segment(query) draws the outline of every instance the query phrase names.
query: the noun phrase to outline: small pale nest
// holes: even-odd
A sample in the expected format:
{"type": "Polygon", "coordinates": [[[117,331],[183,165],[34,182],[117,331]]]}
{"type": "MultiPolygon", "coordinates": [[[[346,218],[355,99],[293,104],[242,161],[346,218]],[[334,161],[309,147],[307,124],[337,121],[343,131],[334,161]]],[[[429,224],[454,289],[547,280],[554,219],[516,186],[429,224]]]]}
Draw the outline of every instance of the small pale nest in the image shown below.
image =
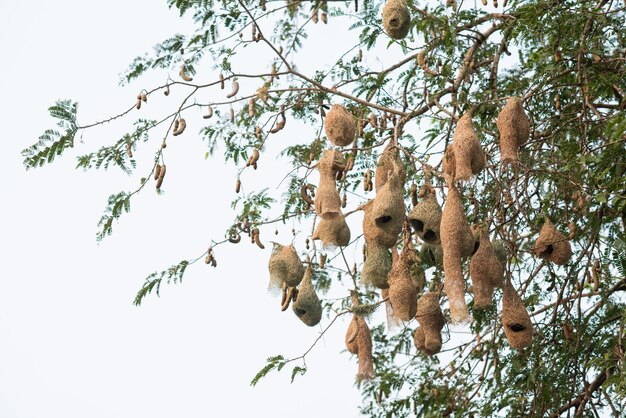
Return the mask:
{"type": "Polygon", "coordinates": [[[298,290],[296,299],[292,304],[293,311],[300,320],[309,326],[315,326],[320,322],[322,314],[322,309],[321,302],[318,297],[312,284],[313,271],[309,266],[305,272],[304,276],[298,290]]]}
{"type": "Polygon", "coordinates": [[[388,275],[389,291],[389,299],[396,317],[404,321],[410,321],[415,315],[417,307],[417,292],[411,277],[411,268],[413,260],[408,254],[403,252],[400,256],[395,259],[392,265],[392,268],[388,275]]]}
{"type": "Polygon", "coordinates": [[[459,120],[455,129],[453,141],[455,164],[455,181],[464,180],[469,180],[474,175],[479,174],[483,169],[485,165],[485,155],[478,138],[473,128],[472,121],[472,113],[468,110],[459,120]]]}
{"type": "Polygon", "coordinates": [[[350,230],[345,220],[344,216],[340,211],[333,216],[329,216],[321,219],[314,232],[312,238],[315,240],[321,240],[324,248],[330,250],[334,249],[337,247],[343,247],[349,244],[351,236],[350,230]]]}
{"type": "Polygon", "coordinates": [[[270,290],[281,290],[283,283],[289,287],[294,287],[300,284],[304,273],[304,267],[293,245],[285,246],[274,242],[273,250],[269,260],[270,286],[270,290]]]}
{"type": "Polygon", "coordinates": [[[530,317],[521,298],[508,279],[503,291],[502,306],[502,323],[506,337],[512,347],[516,349],[521,349],[530,345],[532,341],[532,337],[533,329],[530,317]]]}
{"type": "Polygon", "coordinates": [[[519,160],[518,153],[518,149],[526,143],[530,134],[530,122],[524,110],[522,103],[522,99],[518,97],[511,97],[506,104],[498,116],[497,121],[497,125],[500,135],[500,156],[501,164],[511,163],[519,160]]]}
{"type": "Polygon", "coordinates": [[[402,39],[406,37],[409,31],[411,20],[410,12],[406,4],[403,0],[388,0],[382,10],[382,17],[384,29],[388,36],[394,39],[402,39]]]}
{"type": "Polygon", "coordinates": [[[546,259],[558,265],[566,265],[572,255],[572,251],[570,243],[567,237],[556,230],[554,226],[548,218],[542,227],[538,238],[533,249],[534,254],[541,258],[546,259]]]}
{"type": "Polygon", "coordinates": [[[334,145],[342,147],[346,146],[352,143],[355,137],[356,130],[355,127],[355,117],[341,105],[335,104],[331,108],[327,114],[324,122],[325,132],[329,139],[334,145]]]}
{"type": "Polygon", "coordinates": [[[372,286],[381,289],[385,289],[389,287],[387,278],[392,266],[391,254],[387,248],[380,245],[375,242],[367,243],[366,252],[366,258],[361,273],[361,282],[365,285],[372,286]]]}
{"type": "Polygon", "coordinates": [[[441,331],[445,323],[445,319],[440,308],[438,295],[434,292],[427,292],[418,300],[417,305],[416,318],[420,325],[420,333],[415,335],[414,340],[416,347],[428,355],[432,355],[437,353],[441,350],[442,342],[441,331]]]}
{"type": "Polygon", "coordinates": [[[495,287],[502,287],[502,283],[504,275],[504,269],[502,264],[499,260],[495,251],[489,239],[487,230],[485,227],[480,234],[480,245],[475,255],[471,258],[470,267],[470,276],[473,284],[474,304],[474,309],[483,309],[491,306],[493,292],[495,287]]]}

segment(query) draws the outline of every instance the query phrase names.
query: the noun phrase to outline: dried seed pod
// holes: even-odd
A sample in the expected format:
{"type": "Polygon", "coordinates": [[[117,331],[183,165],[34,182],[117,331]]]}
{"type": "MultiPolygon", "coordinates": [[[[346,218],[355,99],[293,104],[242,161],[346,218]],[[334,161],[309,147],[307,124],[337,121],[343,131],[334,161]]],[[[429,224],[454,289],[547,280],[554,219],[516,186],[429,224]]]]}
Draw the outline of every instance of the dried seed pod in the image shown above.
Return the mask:
{"type": "Polygon", "coordinates": [[[417,59],[416,57],[417,65],[427,74],[433,76],[437,76],[438,74],[437,72],[431,69],[428,65],[426,58],[425,51],[421,50],[423,51],[418,52],[417,59]]]}
{"type": "Polygon", "coordinates": [[[156,189],[159,190],[160,190],[161,187],[166,173],[166,165],[164,164],[162,164],[159,172],[159,176],[156,183],[156,189]]]}
{"type": "Polygon", "coordinates": [[[469,322],[470,318],[464,296],[465,286],[461,264],[462,258],[472,255],[474,247],[474,239],[462,206],[461,197],[453,181],[448,176],[448,196],[443,210],[440,228],[441,242],[443,250],[444,287],[450,303],[451,319],[453,323],[469,322]]]}
{"type": "Polygon", "coordinates": [[[518,153],[518,149],[524,145],[528,139],[530,132],[530,122],[524,110],[522,103],[522,99],[518,97],[511,97],[498,116],[497,121],[497,125],[500,135],[500,158],[501,164],[505,164],[515,162],[519,160],[518,153]]]}
{"type": "Polygon", "coordinates": [[[180,70],[179,73],[180,76],[184,81],[189,82],[193,80],[193,78],[188,75],[187,76],[186,70],[187,72],[186,65],[182,65],[180,70]]]}
{"type": "Polygon", "coordinates": [[[255,103],[255,99],[254,98],[250,98],[248,102],[248,113],[250,117],[254,117],[255,113],[255,109],[254,107],[255,103]]]}
{"type": "Polygon", "coordinates": [[[232,85],[232,91],[225,97],[230,98],[236,96],[239,90],[239,85],[237,81],[235,80],[233,80],[232,85]]]}
{"type": "Polygon", "coordinates": [[[404,321],[409,321],[416,315],[417,303],[417,291],[411,279],[411,267],[414,262],[414,258],[410,256],[408,252],[404,251],[396,257],[392,264],[392,268],[388,275],[389,293],[389,299],[396,317],[404,321]]]}
{"type": "Polygon", "coordinates": [[[305,269],[303,264],[299,257],[295,248],[293,245],[285,246],[277,243],[273,243],[272,253],[269,259],[269,263],[268,267],[270,276],[270,281],[268,289],[273,292],[277,291],[284,287],[294,287],[299,285],[303,277],[305,269]]]}
{"type": "Polygon", "coordinates": [[[129,142],[128,141],[125,145],[126,150],[129,157],[129,158],[133,158],[132,147],[131,143],[129,142]]]}
{"type": "Polygon", "coordinates": [[[358,54],[358,61],[362,63],[363,55],[362,49],[359,49],[358,54]]]}
{"type": "Polygon", "coordinates": [[[315,24],[318,23],[319,19],[319,11],[318,7],[315,7],[312,13],[311,18],[311,19],[315,24]]]}
{"type": "Polygon", "coordinates": [[[417,307],[416,318],[420,325],[420,333],[416,332],[414,339],[416,347],[428,355],[433,355],[439,352],[442,346],[442,342],[441,331],[445,323],[445,319],[440,307],[438,294],[434,292],[426,292],[417,302],[417,307]]]}
{"type": "Polygon", "coordinates": [[[342,147],[351,144],[355,137],[355,117],[350,113],[341,105],[336,104],[331,107],[324,121],[325,132],[329,139],[334,145],[342,147]]]}
{"type": "Polygon", "coordinates": [[[207,114],[203,115],[203,117],[204,119],[208,119],[212,117],[213,115],[213,108],[210,106],[208,106],[207,110],[207,114]]]}
{"type": "Polygon", "coordinates": [[[512,348],[521,349],[531,344],[533,328],[530,318],[523,301],[508,279],[504,287],[502,301],[502,323],[506,337],[512,348]]]}
{"type": "Polygon", "coordinates": [[[172,131],[173,136],[177,136],[183,133],[186,127],[186,122],[184,118],[180,118],[177,120],[178,124],[177,126],[175,122],[175,124],[173,132],[172,131]]]}
{"type": "Polygon", "coordinates": [[[236,183],[235,192],[238,193],[240,192],[241,186],[241,182],[239,178],[237,178],[236,183]]]}
{"type": "Polygon", "coordinates": [[[327,255],[322,253],[321,255],[320,253],[319,264],[320,268],[322,269],[324,268],[327,257],[327,255]]]}
{"type": "Polygon", "coordinates": [[[487,228],[483,228],[480,233],[480,244],[478,249],[471,259],[470,266],[470,276],[473,284],[474,302],[474,309],[482,309],[487,308],[491,305],[493,293],[495,287],[502,287],[504,272],[504,267],[498,258],[494,249],[489,239],[487,228]]]}
{"type": "Polygon", "coordinates": [[[224,77],[222,73],[220,73],[219,76],[220,88],[223,90],[225,88],[224,77]]]}
{"type": "Polygon", "coordinates": [[[422,189],[425,193],[424,197],[419,201],[408,215],[408,219],[411,226],[422,241],[429,243],[438,243],[440,240],[440,233],[439,233],[442,214],[442,210],[436,198],[435,190],[430,186],[426,186],[422,189]]]}
{"type": "Polygon", "coordinates": [[[577,230],[576,225],[574,221],[570,221],[568,225],[569,232],[568,239],[571,240],[575,238],[577,230]]]}
{"type": "Polygon", "coordinates": [[[303,200],[310,205],[314,205],[314,200],[310,195],[309,197],[308,191],[313,189],[313,185],[303,184],[300,189],[300,194],[303,200]]]}
{"type": "Polygon", "coordinates": [[[328,215],[324,218],[321,219],[313,234],[312,238],[315,240],[321,240],[324,249],[330,251],[334,250],[337,246],[342,247],[347,246],[350,241],[351,233],[344,216],[340,211],[332,216],[328,215]]]}
{"type": "Polygon", "coordinates": [[[252,166],[256,171],[257,167],[257,163],[259,159],[260,155],[259,150],[255,148],[254,148],[252,152],[252,153],[247,161],[246,166],[252,166]]]}
{"type": "Polygon", "coordinates": [[[372,349],[372,342],[371,333],[364,318],[358,315],[354,315],[346,334],[346,347],[348,351],[358,356],[358,364],[357,381],[373,379],[375,375],[373,364],[372,349]]]}
{"type": "Polygon", "coordinates": [[[147,102],[147,95],[145,91],[142,91],[139,96],[139,99],[144,102],[147,102]]]}
{"type": "Polygon", "coordinates": [[[383,289],[389,288],[388,280],[387,279],[392,267],[392,261],[391,254],[388,249],[374,242],[368,242],[365,248],[365,257],[361,273],[361,282],[365,285],[383,289]]]}
{"type": "Polygon", "coordinates": [[[326,24],[328,23],[328,16],[326,12],[322,11],[320,18],[323,23],[326,24]]]}
{"type": "Polygon", "coordinates": [[[228,237],[228,241],[231,243],[236,244],[240,242],[241,240],[241,236],[240,234],[235,232],[231,232],[230,236],[228,237]]]}
{"type": "Polygon", "coordinates": [[[557,231],[549,219],[546,219],[546,221],[541,228],[539,236],[535,243],[533,250],[534,254],[542,259],[546,259],[558,265],[566,265],[572,255],[572,251],[570,243],[566,236],[557,231]]]}
{"type": "Polygon", "coordinates": [[[253,243],[255,243],[259,248],[264,249],[265,247],[260,240],[260,232],[258,228],[255,228],[251,230],[251,236],[253,243]]]}
{"type": "Polygon", "coordinates": [[[485,156],[477,136],[473,128],[471,119],[472,115],[471,112],[466,112],[459,120],[455,129],[453,141],[455,160],[455,181],[464,180],[469,180],[471,176],[480,173],[484,167],[485,163],[485,156]]]}
{"type": "Polygon", "coordinates": [[[397,175],[400,182],[404,183],[406,176],[406,172],[397,147],[390,140],[378,159],[375,175],[375,189],[378,193],[386,183],[391,173],[392,174],[397,175]]]}
{"type": "Polygon", "coordinates": [[[339,193],[336,186],[335,179],[336,173],[345,169],[345,160],[341,152],[336,150],[326,150],[318,162],[318,170],[320,174],[320,180],[314,202],[315,210],[318,215],[323,218],[333,217],[340,212],[341,203],[339,193]]]}
{"type": "Polygon", "coordinates": [[[234,109],[231,107],[229,111],[229,119],[231,123],[234,123],[235,121],[235,116],[234,109]]]}
{"type": "Polygon", "coordinates": [[[160,178],[160,173],[162,169],[162,168],[161,164],[157,164],[155,167],[154,176],[154,180],[158,180],[159,176],[160,178]]]}
{"type": "Polygon", "coordinates": [[[260,126],[256,126],[255,131],[255,135],[259,140],[262,136],[262,131],[260,126]]]}
{"type": "Polygon", "coordinates": [[[170,88],[169,84],[166,84],[164,94],[165,96],[169,96],[170,92],[170,88]]]}
{"type": "Polygon", "coordinates": [[[136,104],[135,106],[138,111],[141,107],[142,102],[140,98],[137,98],[136,104]]]}
{"type": "Polygon", "coordinates": [[[300,319],[304,323],[309,326],[315,326],[320,322],[322,314],[322,308],[321,303],[313,287],[312,282],[313,273],[312,269],[309,265],[305,271],[304,276],[300,284],[296,298],[293,303],[292,306],[294,312],[300,319]]]}
{"type": "Polygon", "coordinates": [[[407,36],[410,27],[411,19],[409,10],[404,0],[388,0],[385,4],[382,11],[382,18],[385,31],[388,36],[394,39],[402,39],[407,36]]]}
{"type": "Polygon", "coordinates": [[[403,179],[399,172],[395,172],[389,179],[381,189],[377,193],[371,211],[371,217],[374,223],[374,227],[379,230],[384,232],[385,235],[393,238],[393,242],[377,240],[381,245],[385,245],[389,248],[394,245],[397,238],[401,231],[404,222],[406,209],[403,196],[403,179]]]}

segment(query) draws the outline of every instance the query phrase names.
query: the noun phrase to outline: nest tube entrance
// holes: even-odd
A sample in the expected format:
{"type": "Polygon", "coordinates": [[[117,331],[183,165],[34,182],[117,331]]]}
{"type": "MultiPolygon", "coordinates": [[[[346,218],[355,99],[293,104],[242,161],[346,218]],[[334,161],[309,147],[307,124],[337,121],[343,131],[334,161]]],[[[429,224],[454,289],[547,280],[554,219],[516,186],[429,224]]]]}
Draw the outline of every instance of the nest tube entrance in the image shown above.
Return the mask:
{"type": "Polygon", "coordinates": [[[385,4],[382,11],[383,26],[388,36],[394,39],[402,39],[406,37],[410,28],[411,18],[409,10],[404,0],[388,0],[385,4]]]}

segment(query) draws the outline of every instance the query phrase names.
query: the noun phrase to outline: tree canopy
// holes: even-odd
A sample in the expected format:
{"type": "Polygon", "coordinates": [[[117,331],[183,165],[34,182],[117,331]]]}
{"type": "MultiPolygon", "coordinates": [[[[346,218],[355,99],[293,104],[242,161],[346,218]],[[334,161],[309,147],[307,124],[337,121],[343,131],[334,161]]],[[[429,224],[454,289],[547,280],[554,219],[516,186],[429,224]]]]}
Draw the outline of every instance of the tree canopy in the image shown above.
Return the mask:
{"type": "Polygon", "coordinates": [[[306,373],[306,355],[340,316],[351,315],[345,346],[358,360],[357,382],[363,394],[362,413],[367,416],[622,416],[625,404],[626,220],[626,5],[610,0],[469,2],[385,1],[262,1],[168,0],[168,5],[194,21],[194,33],[170,34],[147,54],[134,59],[120,77],[121,84],[136,83],[146,71],[163,71],[164,83],[142,89],[128,106],[98,122],[80,122],[77,102],[61,99],[49,109],[59,128],[46,130],[36,143],[22,152],[28,169],[49,164],[70,148],[88,148],[91,129],[114,122],[128,125],[128,134],[77,157],[77,169],[118,169],[137,178],[137,188],[111,195],[98,225],[97,239],[103,241],[141,193],[167,190],[167,174],[185,162],[164,161],[178,137],[196,137],[205,143],[207,156],[217,153],[239,168],[233,182],[233,219],[223,219],[224,236],[213,239],[206,251],[146,277],[133,302],[137,305],[167,283],[181,283],[186,270],[202,260],[219,275],[218,250],[235,251],[243,245],[254,245],[267,252],[270,290],[283,296],[277,306],[310,326],[322,323],[321,331],[299,358],[271,357],[252,381],[253,386],[268,373],[289,366],[292,379],[306,373]],[[278,188],[249,189],[247,181],[279,158],[290,166],[278,188]],[[328,32],[355,42],[338,56],[328,54],[329,47],[308,42],[312,28],[324,25],[328,32]],[[296,222],[291,242],[270,243],[275,228],[296,222]],[[163,94],[169,99],[154,119],[140,116],[163,94]],[[151,159],[139,162],[132,153],[154,148],[151,159]],[[298,138],[283,136],[286,125],[298,125],[298,138]],[[340,290],[339,297],[323,297],[328,289],[340,290]]]}

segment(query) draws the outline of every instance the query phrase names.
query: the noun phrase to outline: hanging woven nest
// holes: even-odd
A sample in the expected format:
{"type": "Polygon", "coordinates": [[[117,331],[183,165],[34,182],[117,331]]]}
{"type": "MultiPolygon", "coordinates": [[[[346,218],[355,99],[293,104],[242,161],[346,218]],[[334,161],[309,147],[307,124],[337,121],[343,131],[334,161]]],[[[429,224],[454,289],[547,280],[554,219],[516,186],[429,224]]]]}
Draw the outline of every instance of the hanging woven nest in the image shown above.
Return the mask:
{"type": "Polygon", "coordinates": [[[446,148],[444,154],[442,158],[442,171],[447,174],[454,179],[456,170],[455,163],[455,159],[454,148],[453,144],[449,144],[446,148]]]}
{"type": "Polygon", "coordinates": [[[376,195],[374,201],[371,212],[371,216],[374,222],[374,227],[384,232],[385,236],[393,237],[393,245],[401,231],[404,222],[406,209],[403,196],[403,184],[399,175],[393,174],[376,195]]]}
{"type": "Polygon", "coordinates": [[[285,246],[274,242],[272,253],[269,260],[270,286],[270,290],[280,290],[284,284],[288,287],[294,287],[299,285],[302,279],[304,272],[304,267],[293,245],[285,246]]]}
{"type": "Polygon", "coordinates": [[[474,248],[474,239],[463,209],[461,197],[453,181],[448,177],[448,196],[443,211],[440,229],[443,252],[444,287],[450,303],[451,319],[453,323],[469,322],[470,318],[464,297],[465,285],[461,263],[462,258],[471,255],[474,248]]]}
{"type": "Polygon", "coordinates": [[[341,105],[336,104],[331,107],[325,118],[324,123],[325,132],[329,139],[334,145],[342,147],[350,145],[353,141],[356,133],[355,124],[356,122],[354,116],[341,105]]]}
{"type": "Polygon", "coordinates": [[[384,29],[388,36],[394,39],[402,39],[406,37],[410,28],[411,18],[409,10],[406,4],[403,0],[388,0],[384,6],[382,12],[382,17],[384,29]]]}
{"type": "Polygon", "coordinates": [[[504,267],[509,256],[508,249],[504,241],[500,240],[493,240],[492,245],[498,259],[504,267]]]}
{"type": "Polygon", "coordinates": [[[455,159],[455,181],[468,180],[474,175],[480,174],[485,165],[485,155],[478,138],[472,126],[472,112],[468,110],[459,120],[455,129],[453,140],[454,153],[455,159]]]}
{"type": "Polygon", "coordinates": [[[420,253],[419,257],[424,264],[428,266],[442,266],[443,262],[443,250],[441,244],[437,244],[423,243],[420,248],[420,253]]]}
{"type": "Polygon", "coordinates": [[[535,243],[533,250],[534,254],[542,259],[546,259],[558,265],[566,265],[572,255],[572,251],[570,243],[567,237],[556,230],[554,226],[548,218],[546,220],[540,231],[539,236],[535,243]]]}
{"type": "Polygon", "coordinates": [[[502,287],[504,273],[504,269],[502,264],[499,260],[493,247],[489,239],[487,228],[483,228],[480,233],[480,246],[478,250],[471,259],[470,266],[470,276],[473,284],[474,304],[474,309],[483,309],[487,308],[491,305],[493,293],[495,287],[502,287]]]}
{"type": "Polygon", "coordinates": [[[348,245],[351,237],[351,233],[344,216],[341,211],[331,217],[327,215],[326,219],[322,218],[314,231],[312,238],[314,240],[321,240],[324,249],[330,251],[334,250],[337,247],[343,247],[348,245]]]}
{"type": "Polygon", "coordinates": [[[310,266],[307,267],[292,306],[294,312],[307,326],[315,326],[320,322],[322,314],[322,307],[321,302],[318,297],[312,284],[313,271],[310,266]]]}
{"type": "Polygon", "coordinates": [[[500,158],[501,164],[511,163],[519,160],[518,153],[518,149],[526,143],[530,134],[530,122],[524,110],[522,98],[516,97],[511,97],[506,104],[498,116],[497,121],[497,125],[500,135],[500,158]]]}
{"type": "Polygon", "coordinates": [[[318,162],[318,168],[320,175],[320,179],[314,201],[314,205],[316,213],[323,218],[333,217],[340,213],[341,205],[341,199],[335,181],[337,172],[344,170],[346,162],[341,152],[336,150],[326,150],[318,162]]]}
{"type": "Polygon", "coordinates": [[[411,278],[411,267],[414,260],[407,252],[403,251],[400,255],[395,258],[388,276],[389,290],[389,299],[396,317],[404,321],[410,321],[415,315],[417,307],[417,292],[411,278]]]}
{"type": "Polygon", "coordinates": [[[521,349],[530,345],[532,341],[532,335],[533,329],[530,317],[521,298],[508,279],[504,286],[502,302],[502,323],[506,337],[512,348],[521,349]]]}
{"type": "Polygon", "coordinates": [[[378,193],[381,188],[387,183],[390,174],[397,176],[402,184],[403,184],[406,178],[406,171],[398,150],[395,146],[392,141],[389,141],[378,160],[375,175],[375,191],[378,193]]]}
{"type": "Polygon", "coordinates": [[[372,343],[371,334],[366,322],[360,315],[354,315],[346,333],[345,341],[348,351],[358,356],[358,364],[357,381],[373,379],[375,375],[373,364],[372,349],[372,343]]]}
{"type": "MultiPolygon", "coordinates": [[[[360,208],[364,211],[363,224],[363,231],[366,242],[371,243],[375,243],[386,248],[390,248],[396,244],[399,232],[396,226],[394,224],[394,228],[379,228],[374,221],[372,210],[374,206],[374,200],[370,200],[360,208]]],[[[401,224],[400,229],[401,231],[401,224]]]]}
{"type": "Polygon", "coordinates": [[[423,343],[421,343],[422,337],[418,336],[414,336],[414,340],[417,348],[421,350],[428,355],[432,355],[437,353],[441,350],[442,342],[441,331],[445,323],[445,319],[441,310],[437,293],[433,292],[428,292],[421,296],[417,304],[416,318],[420,325],[420,332],[423,336],[423,343]],[[417,340],[419,337],[421,348],[418,345],[417,340]]]}
{"type": "Polygon", "coordinates": [[[417,203],[408,216],[409,223],[415,232],[422,241],[433,244],[440,242],[440,236],[439,232],[442,213],[442,209],[437,201],[435,191],[431,186],[424,187],[425,193],[424,197],[417,203]]]}
{"type": "Polygon", "coordinates": [[[392,267],[391,256],[389,250],[385,247],[380,245],[375,242],[368,242],[366,249],[366,255],[361,274],[361,282],[365,285],[367,285],[382,289],[385,289],[389,287],[387,277],[392,267]]]}

